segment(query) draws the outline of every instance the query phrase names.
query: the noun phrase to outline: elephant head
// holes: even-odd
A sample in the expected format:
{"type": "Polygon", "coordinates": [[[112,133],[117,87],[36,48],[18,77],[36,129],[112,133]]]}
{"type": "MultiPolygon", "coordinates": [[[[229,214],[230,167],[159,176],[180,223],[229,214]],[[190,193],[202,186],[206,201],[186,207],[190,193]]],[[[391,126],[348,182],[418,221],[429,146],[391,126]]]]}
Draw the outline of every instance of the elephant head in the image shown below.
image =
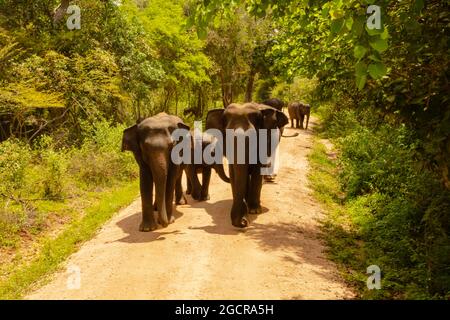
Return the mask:
{"type": "MultiPolygon", "coordinates": [[[[247,139],[244,150],[238,150],[235,136],[234,144],[231,148],[236,159],[238,151],[245,153],[242,158],[245,162],[232,161],[233,163],[229,165],[229,170],[233,196],[233,205],[231,211],[231,221],[234,226],[242,228],[248,226],[247,213],[261,213],[260,194],[262,185],[261,166],[261,162],[259,158],[259,150],[251,147],[252,143],[247,139]],[[250,159],[255,156],[250,153],[256,152],[257,162],[253,163],[250,159]]],[[[232,104],[224,109],[218,109],[212,110],[208,113],[206,121],[206,129],[218,129],[224,137],[224,150],[228,149],[226,145],[227,138],[225,138],[228,130],[246,132],[253,129],[259,138],[259,130],[282,129],[288,122],[286,115],[280,111],[268,106],[254,103],[247,103],[242,105],[236,104],[232,104]]],[[[270,134],[265,136],[267,140],[267,150],[270,150],[270,134]]],[[[264,142],[256,141],[256,147],[264,142]]]]}
{"type": "Polygon", "coordinates": [[[124,130],[122,142],[122,151],[132,151],[140,168],[140,183],[143,219],[140,228],[141,231],[150,231],[156,229],[156,223],[153,217],[153,206],[152,202],[153,194],[153,183],[155,184],[158,215],[160,224],[165,227],[172,220],[172,204],[176,181],[180,174],[180,166],[172,163],[170,154],[173,148],[178,141],[174,141],[171,134],[177,129],[184,129],[188,131],[189,127],[183,123],[181,119],[175,116],[171,116],[164,113],[161,113],[156,116],[144,119],[138,124],[124,130]]]}

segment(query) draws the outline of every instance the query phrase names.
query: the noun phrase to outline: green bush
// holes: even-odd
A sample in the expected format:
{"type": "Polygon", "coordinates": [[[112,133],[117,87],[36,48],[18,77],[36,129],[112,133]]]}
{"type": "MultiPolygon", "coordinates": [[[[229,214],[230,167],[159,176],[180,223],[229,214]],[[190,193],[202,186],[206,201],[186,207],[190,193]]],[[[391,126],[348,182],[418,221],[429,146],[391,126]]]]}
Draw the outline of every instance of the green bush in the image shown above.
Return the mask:
{"type": "Polygon", "coordinates": [[[0,185],[0,191],[3,196],[11,194],[15,194],[20,191],[24,183],[25,177],[25,172],[28,165],[29,167],[32,156],[30,147],[26,144],[17,140],[11,139],[0,143],[0,179],[2,182],[0,185]]]}
{"type": "Polygon", "coordinates": [[[14,246],[19,239],[20,231],[39,233],[48,225],[49,215],[59,211],[59,204],[63,204],[65,200],[74,197],[79,197],[88,192],[113,187],[125,181],[131,181],[137,178],[137,166],[133,157],[130,153],[121,152],[121,142],[124,125],[113,126],[108,121],[100,121],[90,125],[84,124],[83,129],[84,135],[80,146],[60,146],[56,139],[48,135],[42,135],[33,142],[31,146],[24,142],[11,139],[0,143],[0,212],[0,246],[14,246]]]}
{"type": "Polygon", "coordinates": [[[121,144],[123,131],[126,127],[122,125],[113,126],[107,121],[101,121],[90,125],[84,122],[83,131],[83,142],[81,148],[72,150],[70,168],[71,173],[79,177],[79,180],[91,186],[105,186],[109,184],[114,180],[124,181],[137,178],[137,168],[133,156],[129,153],[121,152],[121,144]]]}
{"type": "Polygon", "coordinates": [[[316,79],[311,80],[306,78],[297,77],[293,79],[292,83],[288,83],[284,82],[278,84],[273,88],[271,93],[273,97],[278,97],[283,99],[287,102],[300,101],[311,104],[314,108],[315,95],[316,91],[317,81],[316,79]]]}
{"type": "Polygon", "coordinates": [[[378,264],[383,272],[383,290],[379,292],[366,292],[367,297],[378,298],[382,297],[413,298],[444,297],[450,293],[450,192],[443,184],[438,175],[421,164],[416,138],[406,126],[379,121],[375,115],[365,114],[364,111],[341,110],[331,105],[324,105],[319,112],[324,118],[323,133],[334,138],[340,152],[338,163],[340,184],[345,196],[345,206],[359,235],[364,242],[365,265],[378,264]]]}
{"type": "Polygon", "coordinates": [[[38,177],[42,192],[42,196],[47,199],[62,199],[65,195],[66,187],[68,179],[67,172],[68,161],[65,148],[57,151],[54,148],[54,143],[52,138],[46,135],[42,135],[38,140],[36,144],[36,155],[40,162],[39,167],[40,172],[38,177]]]}

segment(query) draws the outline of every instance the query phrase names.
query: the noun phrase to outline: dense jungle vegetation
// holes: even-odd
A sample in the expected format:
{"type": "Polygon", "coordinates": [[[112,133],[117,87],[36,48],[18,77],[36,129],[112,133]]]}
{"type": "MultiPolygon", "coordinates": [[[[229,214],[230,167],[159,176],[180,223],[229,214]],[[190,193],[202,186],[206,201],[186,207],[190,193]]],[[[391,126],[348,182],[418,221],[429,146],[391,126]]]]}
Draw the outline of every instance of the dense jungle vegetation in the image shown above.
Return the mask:
{"type": "Polygon", "coordinates": [[[57,232],[105,194],[135,181],[138,176],[132,155],[119,152],[122,130],[140,118],[163,111],[179,115],[188,123],[204,117],[208,110],[241,101],[261,101],[275,96],[286,101],[304,100],[311,104],[314,113],[321,118],[320,135],[332,140],[339,151],[337,160],[329,161],[319,149],[313,153],[315,170],[323,179],[311,179],[326,201],[335,204],[334,217],[325,224],[332,257],[342,265],[349,280],[357,284],[362,298],[413,299],[450,298],[450,163],[449,50],[450,2],[446,0],[407,0],[403,1],[371,0],[147,0],[126,1],[90,0],[69,1],[53,0],[0,0],[0,263],[0,281],[10,278],[12,265],[31,259],[38,249],[30,244],[57,232]],[[364,274],[366,267],[374,264],[381,267],[383,280],[383,290],[366,290],[364,274]],[[81,29],[69,30],[66,24],[69,15],[64,13],[70,3],[81,7],[81,29]],[[373,3],[381,8],[381,28],[369,29],[367,7],[373,3]]]}

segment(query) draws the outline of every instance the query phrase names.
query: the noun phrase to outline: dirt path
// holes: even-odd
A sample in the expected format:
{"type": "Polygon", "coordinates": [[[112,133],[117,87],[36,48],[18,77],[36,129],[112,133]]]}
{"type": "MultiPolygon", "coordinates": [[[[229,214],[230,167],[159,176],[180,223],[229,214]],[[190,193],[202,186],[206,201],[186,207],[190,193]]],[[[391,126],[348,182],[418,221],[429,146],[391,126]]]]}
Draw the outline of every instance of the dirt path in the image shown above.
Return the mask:
{"type": "MultiPolygon", "coordinates": [[[[83,245],[81,249],[68,259],[67,266],[74,266],[80,270],[80,289],[68,289],[67,284],[75,273],[63,271],[55,275],[50,283],[28,296],[29,299],[334,299],[353,298],[353,293],[343,283],[337,274],[335,266],[325,258],[325,247],[319,238],[320,234],[318,220],[321,216],[321,209],[310,194],[307,184],[308,163],[306,156],[310,151],[312,143],[311,131],[300,131],[299,137],[281,139],[281,168],[275,184],[264,184],[262,194],[262,204],[266,212],[254,218],[250,227],[243,232],[231,226],[229,215],[231,203],[231,188],[214,175],[210,184],[211,201],[198,203],[189,198],[189,204],[177,207],[176,222],[167,228],[148,233],[138,233],[140,214],[140,201],[136,200],[132,205],[123,210],[104,226],[95,238],[83,245]]],[[[287,134],[293,133],[294,129],[286,129],[287,134]]]]}

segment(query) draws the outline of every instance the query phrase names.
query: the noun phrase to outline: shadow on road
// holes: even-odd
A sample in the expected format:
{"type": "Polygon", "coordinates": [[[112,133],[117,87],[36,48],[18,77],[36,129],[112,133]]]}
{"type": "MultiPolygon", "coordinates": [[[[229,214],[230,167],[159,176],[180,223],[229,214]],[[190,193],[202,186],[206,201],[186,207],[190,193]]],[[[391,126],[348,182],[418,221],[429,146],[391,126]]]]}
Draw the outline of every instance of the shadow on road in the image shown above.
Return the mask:
{"type": "MultiPolygon", "coordinates": [[[[121,239],[115,240],[120,242],[135,243],[145,243],[160,240],[165,240],[165,235],[182,233],[178,230],[170,232],[164,232],[163,229],[158,229],[154,231],[150,232],[139,232],[139,226],[141,222],[142,212],[137,212],[134,214],[126,217],[118,222],[117,221],[117,226],[119,226],[127,236],[121,239]]],[[[183,214],[175,208],[173,212],[175,219],[179,219],[183,214]]]]}
{"type": "Polygon", "coordinates": [[[251,225],[255,227],[250,229],[245,235],[256,241],[261,248],[266,251],[275,251],[279,253],[285,261],[299,266],[305,264],[320,266],[320,270],[312,271],[324,278],[332,281],[336,281],[336,275],[332,271],[332,267],[323,253],[323,247],[318,240],[319,235],[316,229],[312,229],[304,226],[299,226],[294,224],[278,222],[280,223],[261,224],[255,222],[251,225]]]}
{"type": "MultiPolygon", "coordinates": [[[[200,227],[192,227],[189,229],[196,230],[202,230],[209,233],[213,234],[228,235],[236,235],[241,233],[245,233],[248,229],[242,229],[234,227],[231,223],[230,212],[232,205],[232,199],[228,199],[213,203],[205,202],[196,202],[192,203],[192,208],[201,208],[205,210],[207,214],[211,216],[213,225],[209,225],[200,227]]],[[[249,215],[250,225],[257,219],[257,215],[249,215]]],[[[268,212],[267,208],[263,207],[263,213],[268,212]]]]}

